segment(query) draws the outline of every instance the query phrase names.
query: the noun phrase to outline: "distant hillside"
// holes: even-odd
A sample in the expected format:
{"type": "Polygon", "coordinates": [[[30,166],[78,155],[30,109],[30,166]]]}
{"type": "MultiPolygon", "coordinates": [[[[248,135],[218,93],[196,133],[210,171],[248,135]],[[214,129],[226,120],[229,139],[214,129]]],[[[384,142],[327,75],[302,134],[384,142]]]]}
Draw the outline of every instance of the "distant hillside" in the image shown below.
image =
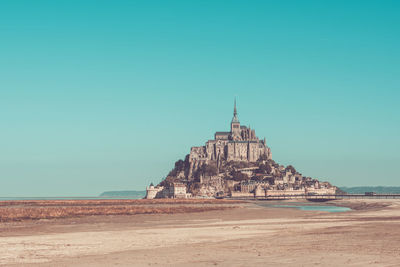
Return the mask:
{"type": "Polygon", "coordinates": [[[396,187],[376,186],[372,187],[370,186],[362,186],[358,187],[340,187],[340,189],[350,194],[363,194],[366,192],[374,192],[378,194],[400,194],[400,187],[396,187]]]}
{"type": "Polygon", "coordinates": [[[146,191],[106,191],[101,194],[100,197],[120,197],[135,198],[139,199],[145,197],[146,193],[146,191]]]}

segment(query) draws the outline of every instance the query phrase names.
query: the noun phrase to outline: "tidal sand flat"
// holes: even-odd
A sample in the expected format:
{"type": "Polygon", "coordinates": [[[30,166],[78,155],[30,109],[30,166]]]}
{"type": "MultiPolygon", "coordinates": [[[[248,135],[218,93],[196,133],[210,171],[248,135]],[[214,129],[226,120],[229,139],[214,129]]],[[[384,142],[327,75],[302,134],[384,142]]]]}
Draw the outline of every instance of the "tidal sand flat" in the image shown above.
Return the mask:
{"type": "MultiPolygon", "coordinates": [[[[336,201],[322,204],[352,208],[349,212],[331,212],[262,206],[258,201],[236,202],[214,200],[189,202],[168,200],[160,203],[142,201],[119,205],[164,207],[165,210],[180,207],[180,212],[139,213],[126,215],[118,214],[110,215],[100,214],[72,215],[43,219],[21,218],[17,220],[3,220],[0,229],[0,264],[6,266],[186,266],[252,266],[256,265],[307,266],[313,265],[328,266],[366,266],[398,266],[400,254],[400,200],[370,200],[356,200],[336,201]]],[[[108,202],[102,204],[97,202],[95,206],[112,206],[117,204],[108,202]]],[[[13,207],[2,206],[2,211],[13,207]]],[[[57,203],[59,208],[67,204],[57,203]]],[[[47,207],[43,202],[38,207],[47,207]]]]}

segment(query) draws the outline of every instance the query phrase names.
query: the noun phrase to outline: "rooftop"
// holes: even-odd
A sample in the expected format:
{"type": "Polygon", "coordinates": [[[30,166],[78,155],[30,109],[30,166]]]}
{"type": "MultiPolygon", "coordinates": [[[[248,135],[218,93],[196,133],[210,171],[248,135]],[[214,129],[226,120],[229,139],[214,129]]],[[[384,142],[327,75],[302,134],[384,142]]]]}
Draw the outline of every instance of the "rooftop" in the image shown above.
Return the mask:
{"type": "Polygon", "coordinates": [[[218,131],[220,132],[216,132],[215,135],[228,135],[231,133],[229,132],[224,132],[218,131]]]}

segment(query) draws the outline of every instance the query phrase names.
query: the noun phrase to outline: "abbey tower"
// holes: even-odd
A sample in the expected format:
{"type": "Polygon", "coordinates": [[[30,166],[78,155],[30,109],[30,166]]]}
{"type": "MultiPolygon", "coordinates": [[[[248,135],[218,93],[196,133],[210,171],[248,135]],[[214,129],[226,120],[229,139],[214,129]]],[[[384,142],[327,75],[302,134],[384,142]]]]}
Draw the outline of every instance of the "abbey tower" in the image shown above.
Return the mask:
{"type": "Polygon", "coordinates": [[[233,140],[238,140],[241,134],[240,127],[240,123],[237,116],[236,100],[235,98],[234,107],[234,115],[231,122],[231,135],[233,140]]]}

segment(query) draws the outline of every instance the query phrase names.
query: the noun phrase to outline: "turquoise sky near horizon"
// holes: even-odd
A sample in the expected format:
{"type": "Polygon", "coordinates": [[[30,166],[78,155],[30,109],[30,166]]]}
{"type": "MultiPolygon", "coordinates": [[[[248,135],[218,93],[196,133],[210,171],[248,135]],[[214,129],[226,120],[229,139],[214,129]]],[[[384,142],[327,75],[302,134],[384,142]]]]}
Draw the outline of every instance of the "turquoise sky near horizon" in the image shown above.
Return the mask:
{"type": "Polygon", "coordinates": [[[185,156],[193,145],[203,145],[215,132],[228,130],[233,110],[233,100],[236,95],[240,122],[256,129],[257,136],[266,138],[274,160],[285,165],[292,164],[304,175],[328,181],[339,186],[373,185],[400,186],[398,163],[400,159],[400,80],[400,1],[24,1],[0,1],[0,196],[95,196],[106,190],[142,190],[151,182],[157,183],[170,171],[176,160],[185,156]]]}

